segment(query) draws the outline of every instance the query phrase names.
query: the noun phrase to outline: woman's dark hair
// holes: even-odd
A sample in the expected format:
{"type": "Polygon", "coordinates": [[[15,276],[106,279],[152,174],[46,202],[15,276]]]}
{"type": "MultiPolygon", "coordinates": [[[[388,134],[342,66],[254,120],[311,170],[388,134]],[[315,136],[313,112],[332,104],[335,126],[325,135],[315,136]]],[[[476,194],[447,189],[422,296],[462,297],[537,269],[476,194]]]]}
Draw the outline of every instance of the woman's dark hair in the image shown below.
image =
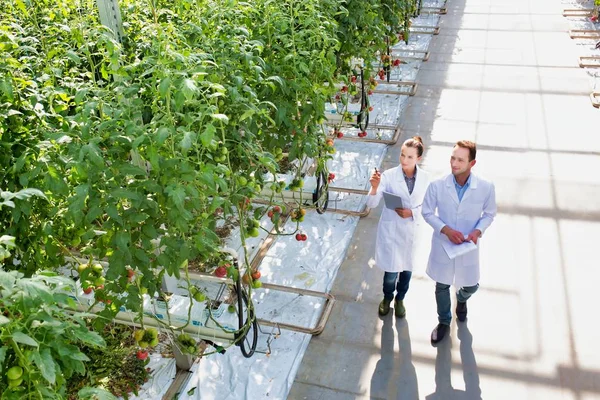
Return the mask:
{"type": "Polygon", "coordinates": [[[403,144],[404,146],[413,148],[417,149],[418,158],[422,156],[424,151],[424,145],[421,137],[419,136],[414,136],[414,137],[407,139],[403,144]]]}

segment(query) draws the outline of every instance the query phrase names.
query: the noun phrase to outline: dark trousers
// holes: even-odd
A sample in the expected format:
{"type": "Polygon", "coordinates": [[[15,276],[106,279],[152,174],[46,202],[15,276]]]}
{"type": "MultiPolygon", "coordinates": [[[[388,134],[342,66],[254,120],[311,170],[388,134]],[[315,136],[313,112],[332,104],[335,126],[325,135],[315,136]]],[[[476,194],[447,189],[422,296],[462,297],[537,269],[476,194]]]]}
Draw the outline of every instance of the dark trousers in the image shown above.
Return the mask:
{"type": "Polygon", "coordinates": [[[404,271],[400,273],[396,272],[385,272],[383,280],[383,288],[384,298],[388,300],[394,299],[394,293],[396,290],[396,295],[395,297],[397,301],[403,300],[409,288],[410,278],[411,280],[412,272],[410,271],[404,271]]]}
{"type": "MultiPolygon", "coordinates": [[[[451,308],[450,285],[440,283],[436,283],[436,287],[435,291],[438,316],[438,322],[449,326],[452,318],[451,308]]],[[[465,302],[478,290],[479,284],[474,285],[476,286],[462,287],[457,291],[457,300],[460,302],[465,302]]]]}

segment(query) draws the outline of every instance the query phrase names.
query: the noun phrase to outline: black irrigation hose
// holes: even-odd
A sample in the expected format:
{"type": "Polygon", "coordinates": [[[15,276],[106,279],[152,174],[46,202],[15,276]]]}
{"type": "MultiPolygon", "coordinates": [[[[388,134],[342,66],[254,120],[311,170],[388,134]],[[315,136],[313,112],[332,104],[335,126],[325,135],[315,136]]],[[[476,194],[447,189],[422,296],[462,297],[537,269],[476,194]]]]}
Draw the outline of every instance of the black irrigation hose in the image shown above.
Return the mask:
{"type": "Polygon", "coordinates": [[[387,79],[387,83],[389,83],[391,79],[391,59],[390,42],[389,38],[390,37],[386,38],[387,46],[387,64],[383,66],[386,73],[387,79]]]}
{"type": "Polygon", "coordinates": [[[366,131],[368,127],[369,123],[369,113],[367,109],[368,104],[367,99],[368,94],[365,88],[364,71],[361,67],[360,73],[361,89],[361,107],[359,115],[357,117],[357,125],[361,131],[366,131]]]}
{"type": "Polygon", "coordinates": [[[316,187],[313,193],[313,203],[316,207],[317,214],[324,214],[327,209],[329,201],[329,193],[328,189],[323,195],[323,190],[326,186],[328,178],[328,176],[325,176],[325,172],[321,170],[321,172],[317,174],[316,187]],[[322,198],[324,195],[324,199],[322,198]]]}
{"type": "MultiPolygon", "coordinates": [[[[244,304],[248,308],[249,301],[247,293],[243,288],[240,281],[242,280],[241,275],[236,282],[235,287],[237,293],[238,311],[239,332],[236,338],[237,345],[239,346],[242,353],[245,358],[250,358],[254,353],[256,349],[258,340],[258,324],[253,309],[248,310],[248,312],[251,322],[249,326],[245,327],[247,321],[243,321],[246,314],[244,311],[244,304]],[[246,341],[249,329],[252,329],[251,345],[248,349],[246,341]]],[[[239,268],[236,262],[236,268],[239,268]]]]}

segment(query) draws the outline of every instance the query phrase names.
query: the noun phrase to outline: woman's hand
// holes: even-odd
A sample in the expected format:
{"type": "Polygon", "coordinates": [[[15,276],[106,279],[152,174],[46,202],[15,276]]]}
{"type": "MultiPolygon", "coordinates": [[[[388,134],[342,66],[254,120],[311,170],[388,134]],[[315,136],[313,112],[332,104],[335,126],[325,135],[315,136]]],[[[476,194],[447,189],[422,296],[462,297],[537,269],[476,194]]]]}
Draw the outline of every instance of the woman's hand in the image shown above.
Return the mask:
{"type": "Polygon", "coordinates": [[[369,181],[371,185],[371,190],[370,194],[372,195],[376,194],[379,185],[381,180],[381,174],[379,171],[375,170],[369,181]]]}
{"type": "Polygon", "coordinates": [[[396,208],[395,210],[398,215],[402,218],[411,218],[413,215],[412,210],[410,209],[396,208]]]}

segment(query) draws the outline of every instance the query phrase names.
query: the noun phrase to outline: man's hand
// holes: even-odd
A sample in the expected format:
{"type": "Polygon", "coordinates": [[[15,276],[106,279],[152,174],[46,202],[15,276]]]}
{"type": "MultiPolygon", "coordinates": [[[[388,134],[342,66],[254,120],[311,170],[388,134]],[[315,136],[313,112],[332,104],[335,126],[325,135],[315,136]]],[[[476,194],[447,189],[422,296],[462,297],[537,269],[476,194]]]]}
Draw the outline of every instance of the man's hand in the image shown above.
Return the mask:
{"type": "Polygon", "coordinates": [[[471,241],[475,244],[477,244],[478,239],[481,237],[482,233],[479,229],[475,229],[470,233],[465,241],[471,241]]]}
{"type": "Polygon", "coordinates": [[[381,173],[376,170],[375,171],[372,175],[369,181],[371,185],[371,190],[370,194],[372,195],[376,194],[379,185],[381,180],[381,173]]]}
{"type": "Polygon", "coordinates": [[[446,225],[442,228],[441,233],[445,234],[452,243],[456,244],[460,244],[464,242],[465,240],[464,235],[460,232],[453,229],[446,225]]]}
{"type": "Polygon", "coordinates": [[[412,211],[411,209],[396,208],[395,210],[398,215],[402,218],[410,218],[413,216],[412,211]]]}

